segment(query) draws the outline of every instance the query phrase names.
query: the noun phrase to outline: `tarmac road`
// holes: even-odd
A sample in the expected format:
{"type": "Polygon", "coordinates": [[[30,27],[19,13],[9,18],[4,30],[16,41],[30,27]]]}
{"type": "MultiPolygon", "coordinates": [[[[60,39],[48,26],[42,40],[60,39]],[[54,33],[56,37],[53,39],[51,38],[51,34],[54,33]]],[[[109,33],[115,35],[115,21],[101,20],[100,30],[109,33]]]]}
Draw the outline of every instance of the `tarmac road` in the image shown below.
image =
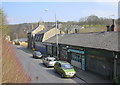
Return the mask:
{"type": "Polygon", "coordinates": [[[61,78],[61,76],[59,74],[55,73],[53,68],[48,68],[45,66],[43,64],[41,59],[36,59],[32,58],[32,51],[29,49],[25,47],[19,46],[15,46],[16,50],[16,53],[18,58],[20,62],[23,67],[23,68],[27,74],[28,75],[29,75],[31,79],[31,83],[83,83],[85,82],[76,77],[74,78],[61,78]]]}

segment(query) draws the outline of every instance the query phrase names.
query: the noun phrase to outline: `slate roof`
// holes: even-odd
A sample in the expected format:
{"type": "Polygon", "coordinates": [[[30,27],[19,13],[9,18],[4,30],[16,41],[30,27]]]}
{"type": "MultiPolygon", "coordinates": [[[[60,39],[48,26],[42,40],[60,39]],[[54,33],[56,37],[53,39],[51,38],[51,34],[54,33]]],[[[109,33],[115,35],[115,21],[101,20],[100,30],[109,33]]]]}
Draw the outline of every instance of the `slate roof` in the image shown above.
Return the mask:
{"type": "MultiPolygon", "coordinates": [[[[118,44],[120,44],[118,41],[119,35],[117,34],[120,34],[120,32],[98,32],[96,33],[86,33],[74,34],[70,34],[58,35],[58,42],[61,44],[65,44],[78,46],[87,47],[93,48],[104,49],[114,51],[120,51],[120,49],[118,49],[118,44]]],[[[56,36],[53,37],[45,41],[46,42],[52,43],[56,43],[56,36]]]]}
{"type": "Polygon", "coordinates": [[[35,24],[33,29],[30,27],[28,27],[32,29],[28,30],[28,33],[30,33],[35,30],[35,29],[39,27],[39,25],[37,24],[35,24]]]}
{"type": "Polygon", "coordinates": [[[21,42],[27,41],[27,38],[22,38],[13,40],[11,41],[23,41],[21,42]]]}
{"type": "Polygon", "coordinates": [[[34,41],[37,42],[42,42],[42,41],[44,34],[45,33],[40,33],[42,34],[35,34],[34,41]]]}
{"type": "Polygon", "coordinates": [[[46,32],[53,28],[55,26],[48,26],[46,24],[44,30],[41,31],[35,34],[41,34],[46,32]]]}

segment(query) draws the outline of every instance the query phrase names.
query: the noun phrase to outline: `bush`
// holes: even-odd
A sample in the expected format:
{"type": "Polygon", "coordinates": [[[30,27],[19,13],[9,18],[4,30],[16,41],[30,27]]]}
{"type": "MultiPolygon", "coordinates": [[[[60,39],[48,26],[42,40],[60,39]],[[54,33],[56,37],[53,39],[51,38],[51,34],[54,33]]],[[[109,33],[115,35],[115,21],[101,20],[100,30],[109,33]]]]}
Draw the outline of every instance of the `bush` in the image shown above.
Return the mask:
{"type": "Polygon", "coordinates": [[[116,85],[120,85],[120,77],[116,77],[114,80],[114,81],[116,85]]]}

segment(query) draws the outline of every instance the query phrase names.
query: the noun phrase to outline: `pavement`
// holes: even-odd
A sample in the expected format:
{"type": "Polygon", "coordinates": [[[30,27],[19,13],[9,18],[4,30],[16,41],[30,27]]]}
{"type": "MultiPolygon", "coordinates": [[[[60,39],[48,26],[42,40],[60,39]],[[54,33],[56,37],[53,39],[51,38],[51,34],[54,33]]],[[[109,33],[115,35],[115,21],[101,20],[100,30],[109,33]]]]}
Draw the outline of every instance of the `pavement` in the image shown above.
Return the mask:
{"type": "Polygon", "coordinates": [[[82,80],[87,83],[106,83],[107,85],[107,83],[111,84],[113,82],[110,80],[108,80],[101,77],[97,75],[86,71],[82,71],[81,69],[74,67],[76,72],[76,77],[80,78],[82,80]]]}

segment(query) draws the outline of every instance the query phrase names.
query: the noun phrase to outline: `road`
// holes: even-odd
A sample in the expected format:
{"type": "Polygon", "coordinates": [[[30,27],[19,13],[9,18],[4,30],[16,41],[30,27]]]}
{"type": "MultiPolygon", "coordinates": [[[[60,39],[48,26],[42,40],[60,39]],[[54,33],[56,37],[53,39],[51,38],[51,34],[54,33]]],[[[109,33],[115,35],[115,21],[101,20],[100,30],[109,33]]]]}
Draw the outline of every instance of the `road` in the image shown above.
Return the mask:
{"type": "Polygon", "coordinates": [[[27,74],[28,75],[29,75],[31,79],[31,83],[83,83],[85,82],[76,77],[74,78],[61,78],[59,74],[55,73],[53,68],[46,68],[43,64],[41,59],[36,59],[32,58],[32,51],[29,49],[25,47],[19,46],[15,46],[18,59],[20,62],[20,63],[23,67],[23,68],[27,74]]]}

